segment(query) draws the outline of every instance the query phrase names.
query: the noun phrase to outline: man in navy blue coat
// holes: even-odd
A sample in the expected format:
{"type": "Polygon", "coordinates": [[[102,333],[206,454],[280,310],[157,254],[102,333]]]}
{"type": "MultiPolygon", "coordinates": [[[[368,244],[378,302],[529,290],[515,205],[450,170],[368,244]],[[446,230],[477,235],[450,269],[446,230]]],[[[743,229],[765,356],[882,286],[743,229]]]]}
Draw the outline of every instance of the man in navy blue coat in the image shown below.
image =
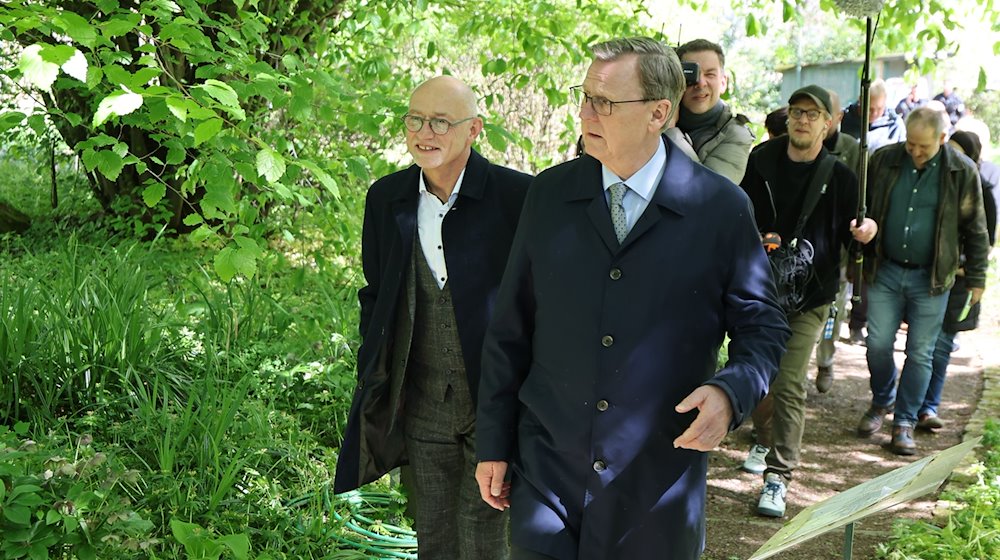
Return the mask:
{"type": "Polygon", "coordinates": [[[472,89],[453,77],[439,76],[421,84],[412,94],[405,121],[407,146],[415,165],[377,180],[367,194],[363,227],[362,260],[366,286],[359,290],[361,346],[358,353],[358,382],[337,466],[335,492],[345,492],[378,478],[396,466],[411,464],[420,560],[504,560],[510,555],[505,517],[481,502],[475,478],[475,408],[483,339],[531,176],[490,163],[470,147],[483,128],[472,89]]]}
{"type": "Polygon", "coordinates": [[[707,453],[747,417],[767,391],[790,330],[776,301],[771,273],[746,195],[730,181],[689,159],[660,134],[685,88],[679,60],[670,48],[649,38],[616,39],[591,47],[595,58],[578,93],[585,156],[540,173],[530,187],[485,343],[477,417],[477,478],[483,499],[498,509],[510,508],[514,559],[693,559],[704,549],[707,453]],[[728,364],[716,373],[717,354],[727,332],[731,338],[728,364]]]}

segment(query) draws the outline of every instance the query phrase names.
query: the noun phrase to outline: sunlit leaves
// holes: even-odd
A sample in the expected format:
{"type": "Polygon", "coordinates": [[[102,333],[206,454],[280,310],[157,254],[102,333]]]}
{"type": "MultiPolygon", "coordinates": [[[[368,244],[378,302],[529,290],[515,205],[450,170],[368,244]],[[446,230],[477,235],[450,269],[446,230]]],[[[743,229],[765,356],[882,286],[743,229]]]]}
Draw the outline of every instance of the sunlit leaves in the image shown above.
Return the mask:
{"type": "Polygon", "coordinates": [[[61,67],[64,72],[74,78],[82,82],[87,82],[88,64],[86,57],[81,52],[74,49],[75,52],[72,55],[67,61],[63,63],[61,67]]]}
{"type": "Polygon", "coordinates": [[[40,54],[42,49],[42,45],[35,44],[24,49],[21,54],[18,67],[21,71],[24,78],[29,84],[40,89],[49,90],[55,81],[59,71],[59,65],[44,59],[40,54]]]}
{"type": "Polygon", "coordinates": [[[123,87],[123,91],[115,92],[105,97],[100,103],[93,119],[93,127],[98,127],[113,116],[121,116],[130,114],[143,105],[143,99],[142,95],[132,92],[123,87]]]}

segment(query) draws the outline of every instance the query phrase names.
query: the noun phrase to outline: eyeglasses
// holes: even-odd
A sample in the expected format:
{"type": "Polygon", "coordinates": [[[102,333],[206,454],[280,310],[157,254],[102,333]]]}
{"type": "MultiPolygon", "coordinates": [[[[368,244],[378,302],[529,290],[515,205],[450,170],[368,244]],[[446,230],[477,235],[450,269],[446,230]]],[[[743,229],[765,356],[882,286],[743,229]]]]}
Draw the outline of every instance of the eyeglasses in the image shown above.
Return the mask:
{"type": "Polygon", "coordinates": [[[573,96],[576,103],[581,106],[585,103],[589,103],[596,113],[603,116],[608,116],[612,114],[613,106],[619,104],[656,101],[658,99],[637,99],[631,100],[613,101],[603,97],[596,96],[592,96],[584,92],[581,85],[570,88],[573,96]]]}
{"type": "Polygon", "coordinates": [[[453,122],[442,118],[436,117],[427,119],[416,115],[407,114],[401,117],[407,129],[412,132],[419,132],[423,127],[425,123],[429,123],[431,131],[438,135],[443,135],[448,133],[451,128],[457,125],[471,120],[476,117],[470,117],[453,122]]]}
{"type": "Polygon", "coordinates": [[[816,121],[824,112],[815,109],[805,110],[795,107],[790,107],[788,110],[788,115],[791,120],[798,120],[805,115],[809,122],[816,121]]]}

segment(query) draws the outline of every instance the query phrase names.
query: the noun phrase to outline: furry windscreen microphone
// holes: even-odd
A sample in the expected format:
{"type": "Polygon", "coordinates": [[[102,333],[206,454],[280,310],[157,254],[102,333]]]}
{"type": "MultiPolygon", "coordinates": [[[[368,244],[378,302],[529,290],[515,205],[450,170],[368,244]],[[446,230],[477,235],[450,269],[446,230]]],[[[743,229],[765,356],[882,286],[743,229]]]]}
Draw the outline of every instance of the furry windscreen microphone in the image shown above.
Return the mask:
{"type": "Polygon", "coordinates": [[[865,17],[872,16],[879,12],[884,4],[884,0],[833,0],[839,10],[851,16],[858,17],[865,17]]]}

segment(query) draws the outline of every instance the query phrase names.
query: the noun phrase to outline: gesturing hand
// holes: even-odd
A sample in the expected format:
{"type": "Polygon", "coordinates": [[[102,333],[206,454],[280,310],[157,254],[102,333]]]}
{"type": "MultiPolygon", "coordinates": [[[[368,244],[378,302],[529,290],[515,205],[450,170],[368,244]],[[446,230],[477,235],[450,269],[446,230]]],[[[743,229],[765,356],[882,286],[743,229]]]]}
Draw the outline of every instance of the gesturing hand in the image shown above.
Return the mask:
{"type": "Polygon", "coordinates": [[[733,417],[733,413],[729,399],[723,390],[713,385],[703,385],[696,389],[676,406],[675,410],[681,414],[697,408],[699,411],[694,421],[681,435],[674,440],[674,446],[699,451],[709,451],[713,449],[720,443],[727,433],[733,417]]]}

